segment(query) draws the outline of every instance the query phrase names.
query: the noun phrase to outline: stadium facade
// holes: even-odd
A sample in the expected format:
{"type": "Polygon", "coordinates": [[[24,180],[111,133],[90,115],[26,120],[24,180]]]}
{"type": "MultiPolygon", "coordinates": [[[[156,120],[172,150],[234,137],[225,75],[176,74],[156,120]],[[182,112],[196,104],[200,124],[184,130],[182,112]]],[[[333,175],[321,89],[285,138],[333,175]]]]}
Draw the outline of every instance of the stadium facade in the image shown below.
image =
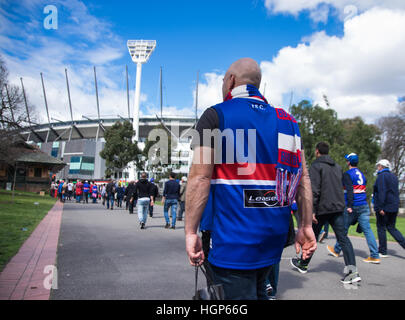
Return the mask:
{"type": "MultiPolygon", "coordinates": [[[[106,169],[105,160],[98,155],[105,145],[104,134],[105,130],[112,127],[118,121],[128,120],[132,122],[132,119],[121,118],[105,118],[94,120],[90,119],[70,121],[62,121],[34,126],[20,133],[21,138],[28,142],[37,144],[42,151],[66,163],[66,167],[56,174],[56,179],[75,179],[94,180],[105,179],[105,171],[106,169]]],[[[150,132],[157,127],[162,124],[170,130],[171,127],[176,127],[179,133],[184,133],[195,125],[196,119],[191,117],[169,117],[159,118],[156,116],[139,117],[139,137],[138,146],[143,149],[147,138],[150,132]]],[[[171,162],[179,163],[176,167],[173,167],[173,171],[183,174],[188,174],[191,161],[190,137],[181,138],[178,136],[176,149],[172,150],[171,162]]],[[[133,168],[130,167],[115,171],[114,179],[129,180],[136,179],[138,172],[133,168]]],[[[149,176],[153,176],[152,172],[149,176]]]]}

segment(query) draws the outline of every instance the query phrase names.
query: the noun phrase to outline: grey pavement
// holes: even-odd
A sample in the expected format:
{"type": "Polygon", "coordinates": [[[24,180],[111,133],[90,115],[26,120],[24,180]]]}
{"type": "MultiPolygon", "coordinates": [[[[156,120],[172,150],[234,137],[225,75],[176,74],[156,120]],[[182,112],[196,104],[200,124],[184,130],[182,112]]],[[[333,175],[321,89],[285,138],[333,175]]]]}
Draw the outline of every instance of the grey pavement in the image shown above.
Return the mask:
{"type": "MultiPolygon", "coordinates": [[[[165,222],[161,206],[156,206],[153,218],[148,217],[147,228],[140,231],[137,215],[122,209],[107,210],[100,204],[86,204],[66,203],[64,207],[58,249],[57,265],[58,277],[57,290],[52,290],[51,299],[58,300],[68,299],[79,300],[111,299],[118,300],[190,300],[194,292],[194,268],[190,266],[185,252],[184,233],[184,222],[178,222],[176,230],[164,229],[165,222]]],[[[334,244],[333,234],[324,244],[320,244],[311,262],[308,273],[300,274],[291,267],[289,259],[296,255],[293,247],[286,248],[281,261],[278,294],[279,300],[303,300],[307,299],[322,300],[367,300],[380,299],[384,300],[405,299],[405,251],[397,243],[389,242],[388,247],[389,258],[382,259],[381,265],[371,265],[361,261],[370,254],[365,240],[355,237],[351,238],[355,251],[357,264],[363,281],[357,286],[345,286],[339,281],[343,274],[344,263],[342,257],[338,258],[328,256],[325,244],[334,244]]],[[[200,274],[199,287],[204,286],[204,282],[200,274]]]]}

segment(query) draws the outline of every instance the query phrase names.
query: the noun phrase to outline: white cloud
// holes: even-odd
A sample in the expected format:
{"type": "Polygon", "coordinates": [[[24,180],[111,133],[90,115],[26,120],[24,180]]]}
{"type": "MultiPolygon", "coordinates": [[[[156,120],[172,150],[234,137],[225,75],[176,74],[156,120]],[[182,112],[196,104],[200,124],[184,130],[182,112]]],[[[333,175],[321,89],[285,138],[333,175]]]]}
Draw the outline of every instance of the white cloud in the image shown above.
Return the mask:
{"type": "Polygon", "coordinates": [[[332,0],[265,0],[265,7],[272,13],[282,13],[296,15],[305,10],[309,11],[311,13],[311,17],[316,18],[320,21],[316,13],[322,5],[328,5],[335,8],[339,11],[340,17],[343,20],[349,16],[356,15],[375,7],[378,7],[390,9],[405,9],[405,1],[401,0],[338,0],[340,1],[332,0]]]}
{"type": "MultiPolygon", "coordinates": [[[[198,88],[198,110],[199,114],[207,108],[217,104],[223,101],[222,92],[222,81],[225,73],[210,72],[203,75],[203,80],[199,83],[198,88]]],[[[193,93],[193,101],[195,101],[196,94],[196,90],[194,88],[193,93]]]]}
{"type": "MultiPolygon", "coordinates": [[[[69,69],[68,73],[74,119],[79,119],[84,115],[97,116],[93,68],[97,64],[97,75],[100,103],[100,111],[102,115],[127,116],[127,105],[125,83],[125,67],[114,65],[115,61],[123,56],[125,48],[119,49],[124,41],[114,34],[107,23],[91,15],[84,4],[77,0],[66,0],[54,1],[61,15],[71,16],[77,18],[65,20],[63,24],[59,23],[59,29],[52,33],[48,33],[40,28],[34,31],[36,19],[43,19],[42,11],[45,1],[41,0],[22,0],[16,7],[9,3],[12,10],[7,11],[0,8],[0,31],[4,36],[0,36],[0,52],[4,59],[9,70],[9,80],[14,84],[20,86],[20,77],[23,77],[26,92],[31,104],[35,106],[38,117],[42,122],[47,122],[42,87],[39,72],[43,73],[49,107],[50,116],[62,120],[71,120],[67,94],[65,74],[65,68],[69,69]],[[19,12],[27,12],[23,22],[19,16],[19,12]],[[39,17],[34,14],[39,12],[39,17]],[[26,21],[31,22],[28,26],[26,21]]],[[[130,96],[133,111],[133,91],[130,96]]],[[[145,96],[140,97],[145,101],[145,96]]]]}
{"type": "Polygon", "coordinates": [[[271,61],[263,61],[261,65],[263,76],[262,83],[267,83],[269,87],[267,96],[276,104],[283,104],[283,95],[294,91],[295,95],[307,97],[324,106],[322,95],[328,95],[331,106],[337,110],[339,118],[361,116],[366,120],[371,121],[395,109],[397,97],[403,95],[405,86],[405,39],[401,33],[405,28],[405,11],[384,9],[372,9],[346,22],[344,26],[344,36],[340,38],[327,35],[323,32],[317,33],[307,40],[308,44],[301,43],[296,47],[286,47],[279,51],[278,55],[271,61]]]}
{"type": "MultiPolygon", "coordinates": [[[[402,33],[405,28],[405,11],[376,8],[367,11],[344,23],[344,37],[329,36],[324,32],[318,32],[306,38],[304,42],[295,47],[283,47],[271,61],[261,61],[262,77],[261,92],[266,84],[265,94],[267,99],[277,106],[287,107],[290,101],[291,92],[294,92],[294,102],[296,103],[305,98],[326,107],[323,97],[326,93],[332,108],[337,111],[339,118],[348,118],[360,116],[369,123],[395,109],[397,104],[397,98],[405,94],[405,40],[402,33]]],[[[204,82],[199,85],[200,108],[204,109],[221,101],[222,97],[221,89],[223,73],[206,73],[204,82]]]]}

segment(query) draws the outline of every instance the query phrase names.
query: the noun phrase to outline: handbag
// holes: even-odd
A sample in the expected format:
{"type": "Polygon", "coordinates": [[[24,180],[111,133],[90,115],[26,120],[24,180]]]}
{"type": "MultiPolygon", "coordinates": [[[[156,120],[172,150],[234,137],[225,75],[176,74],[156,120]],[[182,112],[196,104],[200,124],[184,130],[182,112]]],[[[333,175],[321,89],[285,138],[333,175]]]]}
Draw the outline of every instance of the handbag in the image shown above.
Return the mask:
{"type": "Polygon", "coordinates": [[[222,284],[215,284],[211,278],[209,270],[207,270],[207,266],[203,264],[203,265],[195,267],[195,295],[193,296],[193,300],[224,300],[224,292],[222,284]],[[208,287],[197,290],[198,279],[198,273],[199,269],[202,271],[207,281],[208,287]]]}

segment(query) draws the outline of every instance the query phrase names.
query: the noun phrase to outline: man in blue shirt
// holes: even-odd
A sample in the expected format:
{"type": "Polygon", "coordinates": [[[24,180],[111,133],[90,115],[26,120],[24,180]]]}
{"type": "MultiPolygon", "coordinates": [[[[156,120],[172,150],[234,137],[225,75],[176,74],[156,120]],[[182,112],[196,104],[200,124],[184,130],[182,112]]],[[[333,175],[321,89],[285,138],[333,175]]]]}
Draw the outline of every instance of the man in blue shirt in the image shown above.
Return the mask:
{"type": "Polygon", "coordinates": [[[279,263],[288,232],[290,215],[289,205],[293,199],[298,186],[297,198],[301,221],[296,239],[296,252],[302,251],[305,258],[311,256],[316,248],[316,242],[312,227],[312,192],[301,144],[298,126],[295,120],[287,113],[270,105],[260,93],[261,71],[257,62],[249,58],[243,58],[233,63],[225,74],[222,89],[224,102],[207,109],[197,125],[197,133],[205,137],[204,131],[217,132],[234,136],[227,140],[236,141],[236,150],[229,147],[231,159],[223,159],[228,156],[228,147],[225,143],[218,149],[209,144],[195,143],[193,161],[189,175],[186,196],[186,214],[185,223],[186,249],[190,264],[195,266],[207,263],[210,267],[215,282],[223,287],[226,300],[245,299],[268,299],[265,289],[265,283],[271,266],[279,263]],[[208,251],[197,233],[199,225],[201,230],[211,231],[211,246],[208,257],[203,253],[208,251]],[[241,158],[241,146],[253,153],[247,161],[241,158]],[[286,195],[287,186],[283,184],[289,178],[291,182],[286,195]],[[216,154],[223,158],[218,162],[213,160],[216,154]]]}
{"type": "Polygon", "coordinates": [[[399,208],[399,188],[398,179],[389,169],[390,165],[389,161],[385,159],[378,161],[377,166],[378,171],[373,193],[374,205],[377,221],[377,228],[379,243],[379,250],[380,256],[384,258],[387,257],[387,243],[386,232],[387,230],[400,245],[405,249],[405,239],[399,230],[397,230],[395,226],[399,208]]]}
{"type": "Polygon", "coordinates": [[[180,187],[179,182],[175,180],[176,176],[177,175],[173,172],[170,173],[169,181],[166,182],[164,186],[163,196],[162,201],[164,205],[164,214],[166,222],[165,228],[175,229],[178,201],[180,194],[180,187]],[[171,209],[172,223],[170,227],[170,220],[168,212],[170,207],[171,209]]]}
{"type": "MultiPolygon", "coordinates": [[[[367,181],[363,173],[357,168],[359,160],[358,154],[351,153],[345,156],[349,170],[343,174],[343,183],[345,191],[346,208],[344,212],[344,220],[346,233],[351,225],[358,223],[365,236],[370,252],[370,257],[362,261],[375,264],[380,264],[380,259],[374,234],[370,226],[370,213],[369,206],[367,201],[366,188],[367,181]]],[[[327,245],[328,250],[333,257],[338,257],[342,249],[337,241],[334,247],[327,245]]]]}

